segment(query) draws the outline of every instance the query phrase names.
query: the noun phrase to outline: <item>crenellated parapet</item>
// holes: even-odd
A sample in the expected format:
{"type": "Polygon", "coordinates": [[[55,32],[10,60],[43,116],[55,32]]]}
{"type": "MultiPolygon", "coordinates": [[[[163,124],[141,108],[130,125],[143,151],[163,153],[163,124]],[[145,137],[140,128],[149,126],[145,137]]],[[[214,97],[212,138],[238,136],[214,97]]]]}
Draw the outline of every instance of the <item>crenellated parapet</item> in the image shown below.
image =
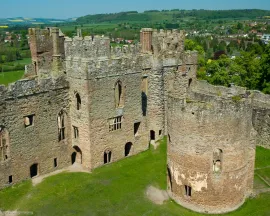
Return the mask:
{"type": "Polygon", "coordinates": [[[118,46],[114,47],[110,46],[110,40],[108,37],[94,36],[87,36],[85,37],[74,37],[73,39],[69,38],[65,38],[65,46],[66,58],[69,59],[76,59],[77,57],[87,59],[110,58],[117,58],[121,57],[134,56],[139,54],[140,52],[140,45],[128,45],[118,46]]]}

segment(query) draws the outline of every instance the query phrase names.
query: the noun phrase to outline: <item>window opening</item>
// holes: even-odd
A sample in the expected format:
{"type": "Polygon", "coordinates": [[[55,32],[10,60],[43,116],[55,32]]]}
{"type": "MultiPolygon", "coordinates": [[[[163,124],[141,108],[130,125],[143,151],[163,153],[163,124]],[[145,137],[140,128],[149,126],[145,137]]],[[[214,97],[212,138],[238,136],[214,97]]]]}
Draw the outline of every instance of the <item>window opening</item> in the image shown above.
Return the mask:
{"type": "Polygon", "coordinates": [[[115,85],[115,106],[118,107],[123,107],[124,105],[124,91],[123,86],[121,81],[117,81],[115,85]]]}
{"type": "Polygon", "coordinates": [[[223,151],[220,149],[216,149],[213,153],[213,172],[218,174],[221,173],[222,169],[222,163],[223,155],[223,151]]]}
{"type": "Polygon", "coordinates": [[[73,125],[74,137],[76,140],[79,136],[79,132],[78,127],[74,126],[73,125]]]}
{"type": "Polygon", "coordinates": [[[110,119],[109,120],[109,130],[110,132],[113,131],[121,129],[122,125],[122,116],[120,116],[110,119]]]}
{"type": "Polygon", "coordinates": [[[126,143],[125,148],[125,157],[129,155],[132,147],[132,143],[131,142],[127,142],[129,143],[126,143]]]}
{"type": "Polygon", "coordinates": [[[8,159],[9,157],[9,135],[7,130],[2,126],[0,126],[0,161],[4,161],[8,159]]]}
{"type": "Polygon", "coordinates": [[[80,110],[81,108],[81,98],[79,94],[77,92],[75,96],[76,96],[76,104],[77,110],[80,110]]]}
{"type": "Polygon", "coordinates": [[[58,123],[58,140],[60,141],[65,139],[65,115],[64,111],[61,111],[58,115],[58,119],[57,117],[58,123]]]}
{"type": "Polygon", "coordinates": [[[34,124],[34,114],[26,116],[24,118],[24,124],[25,128],[26,128],[34,124]]]}
{"type": "Polygon", "coordinates": [[[138,122],[134,123],[134,136],[137,136],[139,134],[139,130],[140,124],[142,122],[138,122]]]}
{"type": "Polygon", "coordinates": [[[191,197],[191,193],[192,189],[190,186],[185,185],[185,195],[189,197],[191,197]]]}
{"type": "Polygon", "coordinates": [[[58,166],[57,159],[58,158],[54,158],[54,167],[57,167],[58,166]]]}
{"type": "Polygon", "coordinates": [[[110,163],[111,161],[112,152],[110,150],[106,150],[104,153],[104,164],[110,163]]]}

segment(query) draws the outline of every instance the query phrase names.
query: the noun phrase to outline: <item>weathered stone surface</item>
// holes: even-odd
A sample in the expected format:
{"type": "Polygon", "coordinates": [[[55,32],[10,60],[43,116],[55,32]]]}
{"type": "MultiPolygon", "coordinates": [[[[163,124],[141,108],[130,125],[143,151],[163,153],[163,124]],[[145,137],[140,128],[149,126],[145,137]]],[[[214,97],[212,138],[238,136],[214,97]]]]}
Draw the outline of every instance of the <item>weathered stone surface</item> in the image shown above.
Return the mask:
{"type": "Polygon", "coordinates": [[[197,61],[197,52],[184,51],[185,32],[141,29],[141,44],[121,47],[110,47],[109,38],[97,36],[82,38],[80,33],[72,39],[64,37],[58,28],[41,29],[29,29],[29,39],[33,63],[26,67],[26,78],[6,87],[0,85],[0,129],[5,128],[5,135],[0,133],[0,154],[0,188],[13,184],[34,176],[46,174],[67,167],[73,163],[81,163],[84,169],[91,170],[106,163],[113,162],[149,149],[149,140],[154,142],[167,134],[170,140],[168,148],[169,191],[172,198],[188,207],[197,211],[220,212],[233,210],[242,204],[248,194],[252,191],[255,147],[255,143],[269,148],[270,130],[269,117],[270,97],[257,91],[248,91],[244,88],[234,86],[230,88],[210,85],[203,81],[196,81],[197,61]]]}

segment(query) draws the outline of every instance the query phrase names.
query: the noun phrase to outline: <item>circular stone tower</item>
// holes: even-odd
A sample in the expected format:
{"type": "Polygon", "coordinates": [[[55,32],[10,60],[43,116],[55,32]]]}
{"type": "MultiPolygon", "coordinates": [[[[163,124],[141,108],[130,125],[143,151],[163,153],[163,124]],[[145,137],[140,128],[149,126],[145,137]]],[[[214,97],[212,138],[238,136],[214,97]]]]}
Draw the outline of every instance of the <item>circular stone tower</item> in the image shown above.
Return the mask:
{"type": "Polygon", "coordinates": [[[168,103],[168,165],[167,169],[168,175],[168,191],[172,199],[183,206],[198,212],[209,213],[222,213],[232,211],[236,209],[244,203],[246,197],[252,192],[255,155],[255,147],[252,142],[251,137],[253,131],[252,122],[252,110],[248,99],[242,99],[238,96],[233,98],[227,96],[223,98],[212,94],[207,94],[200,92],[189,94],[189,99],[178,97],[176,91],[169,94],[168,103]]]}

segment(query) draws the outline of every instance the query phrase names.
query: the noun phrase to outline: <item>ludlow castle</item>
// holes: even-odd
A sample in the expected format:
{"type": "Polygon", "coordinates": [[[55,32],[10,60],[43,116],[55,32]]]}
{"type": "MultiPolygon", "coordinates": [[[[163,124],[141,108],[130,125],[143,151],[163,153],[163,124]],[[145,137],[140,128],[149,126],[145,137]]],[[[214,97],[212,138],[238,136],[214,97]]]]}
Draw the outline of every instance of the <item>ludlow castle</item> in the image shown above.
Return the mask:
{"type": "Polygon", "coordinates": [[[159,31],[146,28],[140,31],[140,44],[120,47],[111,47],[109,38],[96,36],[66,38],[57,27],[47,29],[29,29],[29,40],[32,56],[32,64],[26,66],[25,78],[7,87],[0,86],[0,188],[67,167],[74,163],[80,163],[86,169],[90,171],[105,164],[114,162],[129,156],[137,154],[148,149],[150,143],[154,143],[166,134],[168,138],[167,162],[168,190],[170,197],[183,206],[199,212],[218,213],[232,211],[239,207],[252,192],[256,144],[270,148],[270,97],[257,91],[249,91],[244,88],[233,86],[229,88],[211,85],[204,81],[196,80],[197,60],[197,51],[185,51],[184,46],[185,33],[181,31],[159,31]]]}

